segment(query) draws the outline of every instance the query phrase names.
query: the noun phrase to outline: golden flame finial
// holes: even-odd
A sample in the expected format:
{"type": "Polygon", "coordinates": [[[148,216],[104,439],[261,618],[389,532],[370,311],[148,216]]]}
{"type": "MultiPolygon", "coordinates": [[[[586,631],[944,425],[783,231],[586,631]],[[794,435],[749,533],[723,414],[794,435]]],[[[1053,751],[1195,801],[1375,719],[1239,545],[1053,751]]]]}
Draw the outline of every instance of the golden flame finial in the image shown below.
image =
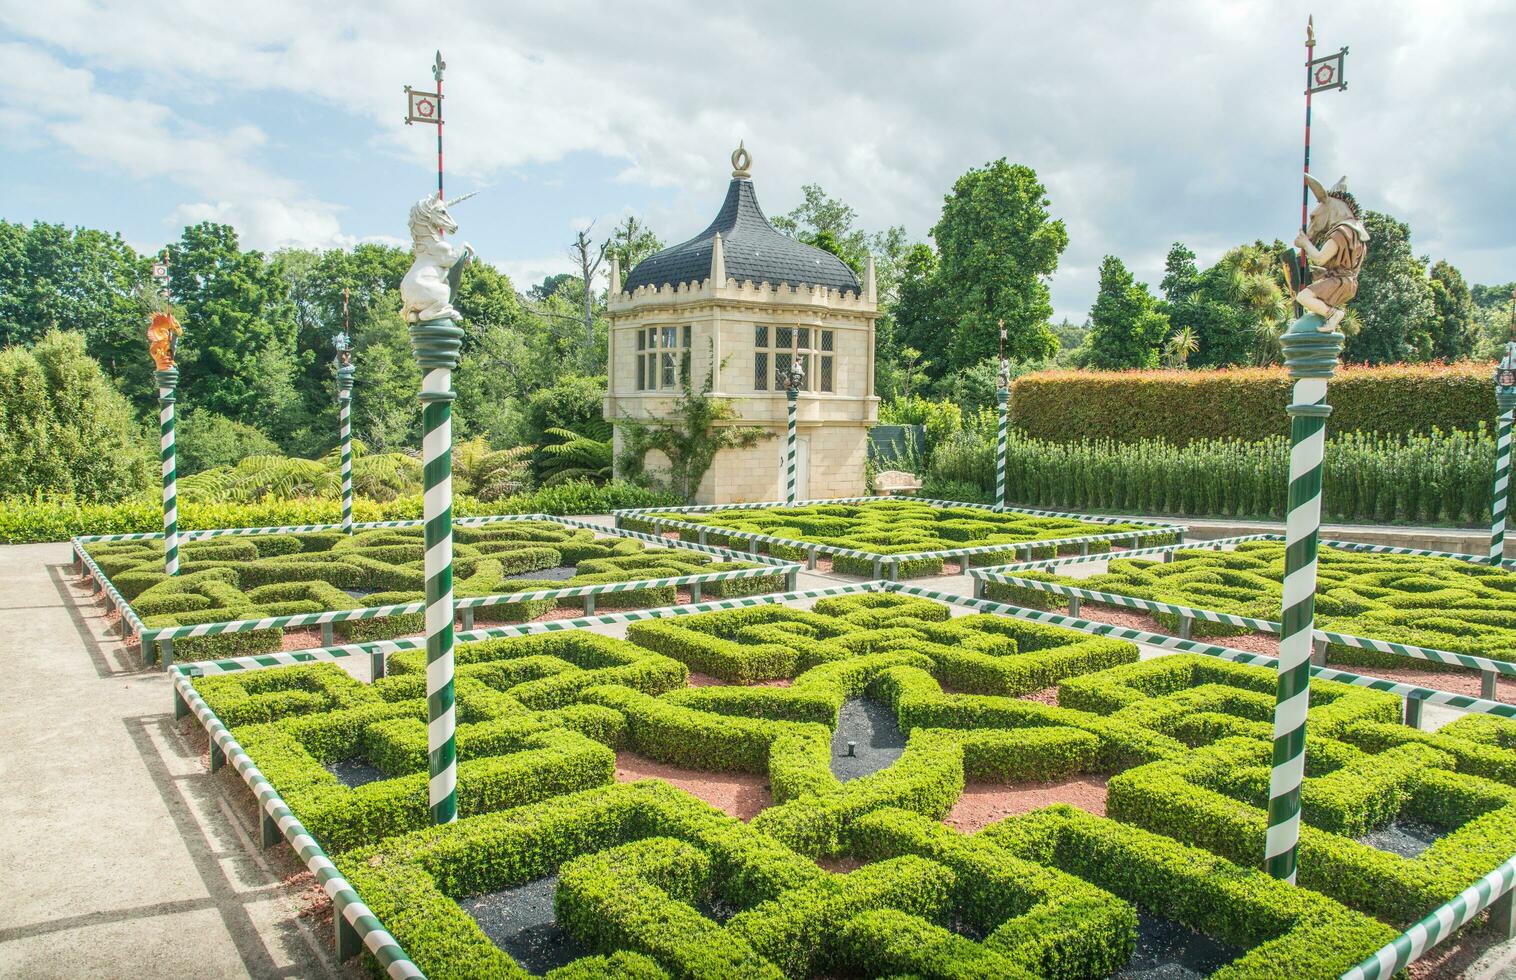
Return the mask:
{"type": "Polygon", "coordinates": [[[174,368],[177,340],[184,330],[170,312],[154,312],[147,334],[149,345],[149,352],[158,371],[166,371],[174,368]]]}

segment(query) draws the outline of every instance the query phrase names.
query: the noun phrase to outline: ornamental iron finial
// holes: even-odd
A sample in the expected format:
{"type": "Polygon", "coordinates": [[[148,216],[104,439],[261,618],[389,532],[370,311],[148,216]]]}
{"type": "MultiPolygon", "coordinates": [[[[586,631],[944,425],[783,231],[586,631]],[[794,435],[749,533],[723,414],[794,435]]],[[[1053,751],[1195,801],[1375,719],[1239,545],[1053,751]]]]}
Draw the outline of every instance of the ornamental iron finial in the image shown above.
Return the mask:
{"type": "Polygon", "coordinates": [[[752,160],[750,152],[746,150],[743,142],[739,140],[739,147],[732,152],[731,159],[733,168],[732,177],[738,179],[749,179],[752,160]]]}

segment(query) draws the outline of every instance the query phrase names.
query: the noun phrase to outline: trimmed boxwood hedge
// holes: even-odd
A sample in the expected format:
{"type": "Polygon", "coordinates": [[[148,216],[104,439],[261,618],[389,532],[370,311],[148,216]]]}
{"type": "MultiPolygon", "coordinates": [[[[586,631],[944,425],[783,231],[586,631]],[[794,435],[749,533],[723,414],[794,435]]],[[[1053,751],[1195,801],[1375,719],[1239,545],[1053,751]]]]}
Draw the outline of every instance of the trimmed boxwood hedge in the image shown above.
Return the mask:
{"type": "MultiPolygon", "coordinates": [[[[754,533],[793,540],[795,545],[767,542],[756,545],[763,553],[792,560],[806,559],[808,543],[861,551],[869,556],[828,555],[833,572],[874,578],[876,557],[886,559],[879,574],[888,573],[890,556],[991,545],[1024,544],[1023,554],[1036,558],[1050,558],[1061,552],[1076,553],[1081,545],[1058,546],[1058,540],[1096,535],[1153,530],[1148,526],[948,506],[903,499],[852,504],[823,504],[723,511],[670,512],[653,515],[622,515],[617,520],[623,528],[651,532],[658,526],[686,541],[704,540],[710,544],[751,551],[755,544],[722,531],[754,533]],[[667,521],[680,521],[700,527],[668,526],[667,521]]],[[[919,558],[899,561],[900,579],[942,574],[944,558],[919,558]]],[[[966,558],[972,564],[1002,564],[1018,552],[1008,551],[966,558]]],[[[1109,542],[1088,543],[1090,551],[1108,550],[1109,542]]],[[[1147,536],[1145,542],[1164,540],[1147,536]]]]}
{"type": "MultiPolygon", "coordinates": [[[[86,550],[150,629],[422,602],[424,598],[423,539],[419,528],[378,528],[353,533],[311,532],[216,538],[185,543],[179,576],[163,574],[161,541],[96,542],[86,550]]],[[[466,598],[757,568],[757,563],[719,560],[716,556],[680,548],[648,548],[635,539],[596,536],[592,530],[542,521],[524,521],[482,526],[461,525],[455,528],[454,596],[466,598]],[[570,579],[531,579],[528,573],[565,565],[576,566],[570,579]]],[[[284,630],[275,628],[178,639],[174,649],[176,660],[189,661],[276,651],[282,647],[284,630]]],[[[334,623],[332,632],[344,642],[362,642],[418,634],[424,630],[423,612],[334,623]]],[[[558,606],[580,606],[583,597],[543,599],[476,607],[474,617],[479,623],[532,621],[558,606]]],[[[598,595],[595,603],[605,610],[673,605],[678,596],[674,585],[598,595]]],[[[704,584],[704,595],[713,598],[774,592],[785,588],[785,574],[776,574],[704,584]]]]}
{"type": "Polygon", "coordinates": [[[1113,665],[1066,663],[1056,705],[957,686],[968,675],[989,691],[1014,675],[974,674],[962,658],[1031,663],[1086,646],[1086,634],[1003,616],[951,616],[946,605],[884,592],[823,598],[810,610],[762,606],[632,625],[680,625],[643,634],[646,645],[579,630],[465,644],[455,652],[462,820],[444,827],[426,826],[425,653],[395,654],[390,676],[364,686],[329,664],[195,680],[287,802],[333,854],[369,906],[429,976],[524,976],[456,901],[557,875],[557,922],[592,953],[551,976],[741,976],[1100,977],[1119,971],[1133,951],[1138,911],[1172,920],[1245,951],[1219,977],[1334,976],[1507,857],[1516,833],[1516,723],[1480,716],[1429,734],[1397,725],[1395,696],[1325,681],[1312,684],[1299,889],[1263,874],[1274,672],[1190,654],[1139,662],[1115,645],[1113,665]],[[1109,777],[1108,818],[1055,805],[964,835],[941,824],[968,781],[1045,782],[1084,773],[1109,777]],[[613,784],[617,750],[696,770],[766,773],[774,803],[745,824],[658,780],[613,784]],[[842,703],[863,696],[889,706],[908,739],[893,765],[843,784],[833,773],[830,743],[842,703]],[[1431,823],[1448,834],[1413,860],[1353,840],[1399,818],[1431,823]],[[694,660],[753,677],[780,667],[790,687],[685,686],[694,660]],[[364,759],[387,777],[354,790],[338,784],[326,765],[364,759]],[[863,862],[849,873],[831,873],[812,860],[832,856],[863,862]]]}
{"type": "MultiPolygon", "coordinates": [[[[1289,377],[1283,368],[1241,368],[1216,371],[1048,371],[1017,377],[1011,388],[1011,418],[1018,431],[1051,443],[1106,438],[1132,442],[1157,438],[1181,444],[1197,439],[1233,439],[1250,442],[1288,433],[1289,377]]],[[[1387,434],[1428,433],[1435,429],[1471,432],[1495,426],[1496,410],[1489,365],[1466,363],[1444,365],[1343,366],[1332,380],[1331,431],[1387,434]]]]}
{"type": "MultiPolygon", "coordinates": [[[[1516,659],[1516,572],[1453,558],[1361,552],[1324,547],[1319,551],[1316,608],[1319,628],[1357,636],[1503,660],[1516,659]]],[[[1017,572],[1019,577],[1160,602],[1279,622],[1285,545],[1274,542],[1242,542],[1231,551],[1200,549],[1174,551],[1169,562],[1139,558],[1110,560],[1106,573],[1080,577],[1037,571],[1017,572]]],[[[1327,662],[1346,666],[1415,668],[1436,671],[1460,671],[1466,668],[1334,643],[1327,647],[1327,662]]],[[[989,582],[986,597],[1031,608],[1064,609],[1069,602],[1065,596],[1031,587],[989,582]]],[[[1191,634],[1197,637],[1243,635],[1247,628],[1194,620],[1191,634]]],[[[1175,632],[1179,616],[1160,612],[1153,617],[1162,628],[1175,632]]]]}

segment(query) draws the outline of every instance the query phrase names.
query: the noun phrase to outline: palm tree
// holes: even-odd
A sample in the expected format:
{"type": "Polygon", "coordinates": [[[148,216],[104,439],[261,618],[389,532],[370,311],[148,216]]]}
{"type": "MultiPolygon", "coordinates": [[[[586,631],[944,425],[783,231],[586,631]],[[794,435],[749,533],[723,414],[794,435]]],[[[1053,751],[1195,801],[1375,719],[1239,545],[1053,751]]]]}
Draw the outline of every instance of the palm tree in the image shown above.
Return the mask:
{"type": "Polygon", "coordinates": [[[1165,354],[1169,367],[1183,369],[1186,365],[1189,356],[1197,351],[1199,346],[1197,337],[1192,327],[1184,326],[1170,336],[1165,345],[1165,354]]]}

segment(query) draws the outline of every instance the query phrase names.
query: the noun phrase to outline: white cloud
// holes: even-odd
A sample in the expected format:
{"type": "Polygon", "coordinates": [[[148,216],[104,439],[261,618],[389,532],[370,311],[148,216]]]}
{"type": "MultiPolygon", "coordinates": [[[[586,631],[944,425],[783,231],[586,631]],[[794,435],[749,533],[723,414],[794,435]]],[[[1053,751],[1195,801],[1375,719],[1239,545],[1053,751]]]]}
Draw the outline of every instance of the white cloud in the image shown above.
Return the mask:
{"type": "MultiPolygon", "coordinates": [[[[804,182],[818,182],[853,205],[867,228],[901,224],[923,237],[959,173],[1002,155],[1037,168],[1072,239],[1053,287],[1057,311],[1081,318],[1093,297],[1100,256],[1114,252],[1155,286],[1169,242],[1184,239],[1207,261],[1240,240],[1289,238],[1298,215],[1304,5],[1299,0],[1068,5],[947,0],[933,5],[801,5],[761,0],[726,8],[676,0],[649,9],[609,8],[582,0],[521,6],[454,0],[421,27],[414,4],[269,0],[250,7],[164,0],[147,17],[134,5],[55,0],[47,5],[0,4],[0,24],[89,67],[82,72],[24,45],[4,51],[8,79],[25,84],[43,57],[35,97],[51,100],[63,117],[50,134],[90,159],[177,181],[192,191],[184,207],[251,222],[265,241],[340,241],[343,212],[257,160],[269,156],[265,132],[233,118],[216,133],[189,128],[161,100],[108,96],[91,71],[149,79],[153,91],[212,100],[221,92],[320,101],[369,120],[374,150],[429,168],[434,147],[413,128],[396,126],[402,84],[426,84],[431,48],[440,44],[447,58],[448,170],[471,182],[504,181],[543,163],[566,172],[565,160],[584,155],[613,161],[612,189],[674,191],[645,215],[667,240],[677,241],[705,226],[727,179],[726,155],[740,137],[753,152],[760,193],[771,214],[787,210],[804,182]]],[[[1361,201],[1411,221],[1417,249],[1450,258],[1478,282],[1507,278],[1513,249],[1507,218],[1516,200],[1509,162],[1516,147],[1516,86],[1505,66],[1516,25],[1502,0],[1472,0],[1456,5],[1348,0],[1317,18],[1322,52],[1350,42],[1349,91],[1318,98],[1312,163],[1319,173],[1349,173],[1361,201]]],[[[530,235],[529,256],[551,247],[553,219],[530,235]]],[[[556,258],[511,260],[540,271],[567,265],[556,258]]]]}

